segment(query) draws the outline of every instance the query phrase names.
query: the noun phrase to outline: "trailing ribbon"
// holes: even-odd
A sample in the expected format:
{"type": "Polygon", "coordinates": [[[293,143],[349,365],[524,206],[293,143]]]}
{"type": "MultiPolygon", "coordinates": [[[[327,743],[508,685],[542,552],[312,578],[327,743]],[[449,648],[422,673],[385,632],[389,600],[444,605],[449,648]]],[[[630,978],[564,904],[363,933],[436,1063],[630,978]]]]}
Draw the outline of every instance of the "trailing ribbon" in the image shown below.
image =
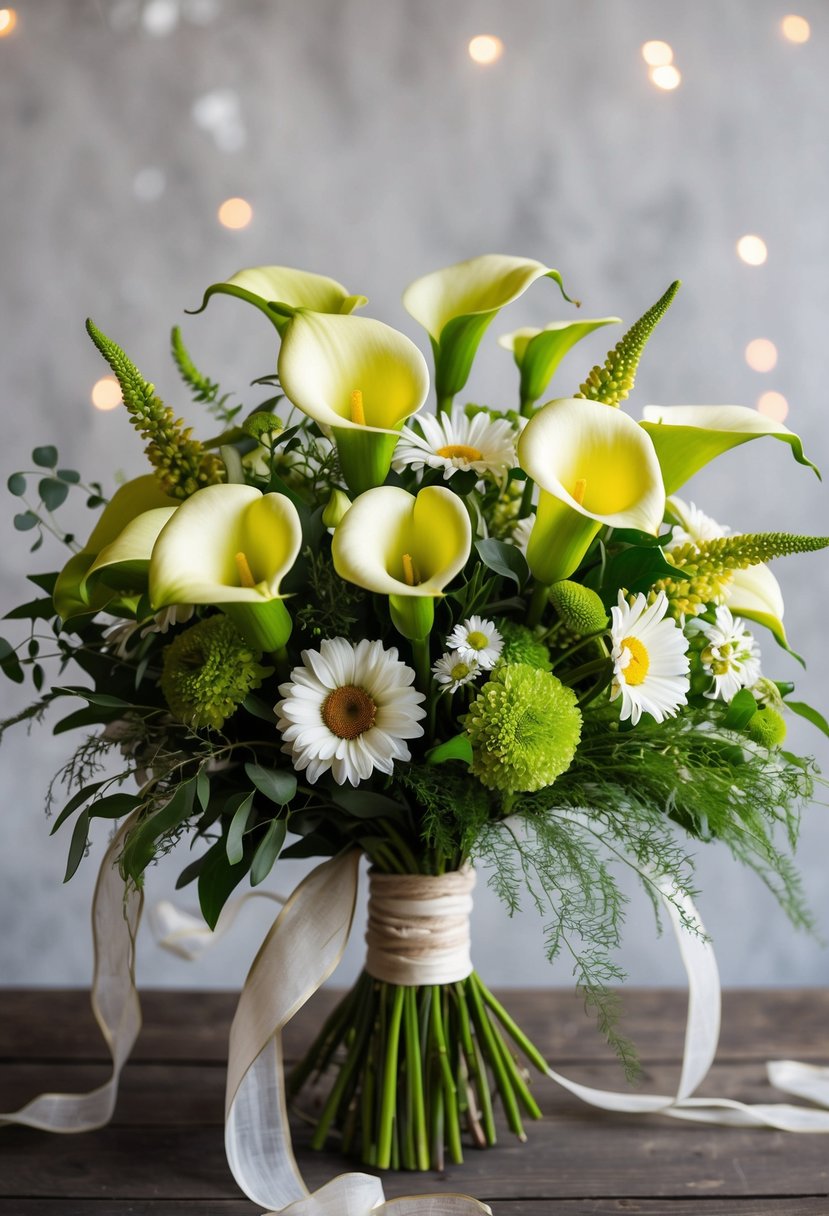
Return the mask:
{"type": "MultiPolygon", "coordinates": [[[[231,1028],[226,1096],[225,1146],[231,1171],[244,1193],[274,1216],[454,1216],[489,1213],[487,1205],[463,1195],[416,1196],[386,1201],[380,1179],[357,1172],[341,1175],[311,1195],[305,1186],[293,1155],[284,1092],[280,1031],[337,966],[349,935],[357,896],[359,852],[351,851],[321,864],[297,886],[271,927],[249,971],[231,1028]]],[[[766,1126],[793,1132],[829,1132],[829,1111],[778,1104],[748,1105],[725,1099],[696,1099],[691,1096],[708,1072],[716,1050],[720,1018],[720,985],[714,954],[692,902],[687,896],[664,884],[659,888],[678,941],[690,987],[683,1064],[677,1093],[672,1097],[605,1091],[578,1084],[549,1068],[548,1075],[580,1099],[601,1109],[634,1113],[664,1113],[676,1118],[743,1126],[766,1126]]],[[[93,904],[93,926],[96,962],[92,994],[93,1009],[113,1059],[112,1077],[106,1084],[84,1095],[43,1094],[18,1111],[0,1116],[0,1123],[19,1123],[56,1132],[78,1132],[105,1125],[113,1113],[119,1075],[140,1029],[140,1011],[134,976],[134,949],[141,908],[140,895],[126,892],[116,864],[129,819],[112,840],[101,866],[93,904]]],[[[778,1060],[768,1065],[770,1080],[781,1089],[829,1108],[829,1069],[778,1060]]]]}

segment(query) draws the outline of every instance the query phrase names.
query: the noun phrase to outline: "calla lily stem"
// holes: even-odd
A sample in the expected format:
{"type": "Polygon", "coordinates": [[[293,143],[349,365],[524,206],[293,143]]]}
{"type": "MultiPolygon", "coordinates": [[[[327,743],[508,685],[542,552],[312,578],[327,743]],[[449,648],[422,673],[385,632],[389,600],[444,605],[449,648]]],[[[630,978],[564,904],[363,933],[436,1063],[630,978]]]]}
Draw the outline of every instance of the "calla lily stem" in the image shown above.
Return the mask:
{"type": "Polygon", "coordinates": [[[549,588],[544,583],[536,582],[529,605],[527,619],[527,626],[532,629],[538,624],[540,620],[547,602],[548,592],[549,588]]]}

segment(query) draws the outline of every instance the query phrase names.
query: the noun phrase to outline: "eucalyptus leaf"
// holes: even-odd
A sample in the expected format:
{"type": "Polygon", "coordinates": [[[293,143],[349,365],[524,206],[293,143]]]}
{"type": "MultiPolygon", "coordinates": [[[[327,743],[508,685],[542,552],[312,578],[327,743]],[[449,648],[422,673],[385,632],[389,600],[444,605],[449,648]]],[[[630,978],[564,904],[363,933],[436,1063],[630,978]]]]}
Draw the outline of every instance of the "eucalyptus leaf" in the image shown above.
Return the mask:
{"type": "Polygon", "coordinates": [[[486,566],[502,576],[514,581],[519,590],[527,581],[530,573],[525,556],[516,546],[497,539],[488,538],[476,542],[476,549],[481,559],[486,566]]]}
{"type": "Polygon", "coordinates": [[[334,803],[356,818],[365,819],[384,817],[400,817],[405,811],[405,807],[395,800],[377,792],[351,788],[342,788],[335,791],[331,796],[334,803]]]}
{"type": "Polygon", "coordinates": [[[37,599],[18,606],[7,613],[4,619],[13,620],[23,619],[32,620],[40,620],[51,619],[55,614],[54,604],[51,597],[37,599]]]}
{"type": "Polygon", "coordinates": [[[201,911],[209,927],[214,930],[221,911],[229,896],[248,871],[248,865],[246,859],[232,867],[227,858],[224,841],[218,840],[207,852],[202,859],[198,879],[198,890],[201,911]]]}
{"type": "Polygon", "coordinates": [[[78,696],[84,699],[91,704],[107,708],[132,708],[131,703],[113,695],[98,692],[78,686],[65,686],[55,688],[56,693],[78,696]]]}
{"type": "Polygon", "coordinates": [[[270,824],[265,835],[259,844],[254,855],[251,867],[251,886],[258,886],[268,875],[280,853],[286,837],[287,826],[285,819],[275,819],[270,824]]]}
{"type": "Polygon", "coordinates": [[[287,770],[277,770],[269,769],[254,763],[246,763],[245,768],[246,774],[254,786],[270,800],[280,805],[284,805],[290,802],[297,790],[297,779],[294,773],[287,770]]]}
{"type": "Polygon", "coordinates": [[[39,482],[38,489],[41,500],[49,511],[53,511],[60,507],[66,499],[68,494],[68,485],[63,481],[56,478],[44,478],[39,482]]]}
{"type": "Polygon", "coordinates": [[[66,483],[73,484],[79,483],[80,479],[80,475],[76,470],[70,469],[56,469],[56,476],[66,483]]]}
{"type": "Polygon", "coordinates": [[[77,791],[69,800],[56,819],[50,831],[50,835],[54,835],[62,825],[84,802],[88,801],[101,786],[105,784],[105,780],[99,780],[77,791]]]}
{"type": "Polygon", "coordinates": [[[829,738],[829,723],[823,715],[805,702],[786,700],[785,703],[786,707],[794,713],[808,721],[825,735],[829,738]]]}
{"type": "Polygon", "coordinates": [[[57,465],[58,453],[57,448],[51,445],[46,445],[37,447],[32,452],[32,459],[34,463],[40,467],[53,468],[57,465]]]}
{"type": "Polygon", "coordinates": [[[102,798],[94,800],[90,805],[88,809],[91,818],[99,818],[118,819],[132,812],[142,801],[140,795],[123,792],[116,792],[102,798]]]}
{"type": "Polygon", "coordinates": [[[13,520],[13,526],[18,531],[24,532],[33,529],[40,522],[38,516],[31,511],[26,511],[14,515],[13,520]]]}
{"type": "Polygon", "coordinates": [[[166,803],[159,809],[144,819],[130,835],[123,852],[123,868],[128,875],[137,881],[155,856],[157,841],[168,833],[174,830],[186,821],[192,813],[195,790],[195,779],[181,784],[166,803]]]}
{"type": "Polygon", "coordinates": [[[228,801],[224,810],[228,811],[235,802],[237,804],[228,830],[226,841],[226,853],[231,866],[237,864],[242,860],[244,852],[243,845],[243,838],[252,809],[254,795],[252,791],[249,795],[236,795],[228,801]]]}
{"type": "Polygon", "coordinates": [[[74,828],[68,855],[66,869],[63,881],[68,882],[76,871],[86,851],[89,825],[89,810],[84,810],[79,817],[74,828]]]}
{"type": "Polygon", "coordinates": [[[210,778],[203,765],[199,770],[196,779],[196,798],[202,810],[206,812],[210,797],[210,778]]]}
{"type": "Polygon", "coordinates": [[[7,488],[12,495],[20,497],[26,493],[26,478],[22,473],[16,472],[11,475],[7,481],[7,488]]]}

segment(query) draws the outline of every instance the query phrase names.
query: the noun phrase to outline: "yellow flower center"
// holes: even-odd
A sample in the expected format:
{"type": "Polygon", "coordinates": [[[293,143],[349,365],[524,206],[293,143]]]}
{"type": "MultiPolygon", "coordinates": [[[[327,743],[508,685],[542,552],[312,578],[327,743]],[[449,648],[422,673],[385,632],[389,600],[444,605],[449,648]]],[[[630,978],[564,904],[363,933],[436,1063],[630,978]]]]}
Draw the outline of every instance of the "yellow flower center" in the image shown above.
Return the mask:
{"type": "Polygon", "coordinates": [[[453,459],[457,458],[472,462],[483,460],[483,453],[477,449],[473,447],[461,444],[450,444],[436,449],[436,454],[447,459],[453,459]]]}
{"type": "Polygon", "coordinates": [[[480,631],[472,631],[467,635],[466,642],[469,647],[478,651],[486,649],[489,643],[489,639],[486,634],[480,631]]]}
{"type": "Polygon", "coordinates": [[[587,482],[587,478],[579,478],[575,483],[572,494],[574,501],[580,505],[583,504],[586,491],[587,482]]]}
{"type": "Polygon", "coordinates": [[[351,422],[362,426],[366,425],[366,421],[363,403],[363,395],[361,389],[354,389],[351,394],[350,410],[351,412],[351,422]]]}
{"type": "Polygon", "coordinates": [[[630,656],[628,664],[623,670],[625,683],[632,686],[642,685],[647,676],[650,665],[650,659],[647,649],[638,638],[630,636],[623,639],[621,645],[623,652],[626,648],[630,656]]]}
{"type": "Polygon", "coordinates": [[[377,708],[375,702],[364,689],[351,685],[346,685],[333,690],[326,698],[321,709],[321,715],[324,723],[333,734],[344,739],[353,739],[372,727],[375,721],[377,708]]]}
{"type": "Polygon", "coordinates": [[[246,588],[254,588],[256,585],[248,560],[244,552],[239,552],[235,554],[235,562],[239,579],[240,586],[246,588]]]}
{"type": "Polygon", "coordinates": [[[403,574],[405,583],[409,586],[415,586],[420,582],[419,573],[414,563],[412,556],[408,553],[403,553],[402,558],[403,574]]]}

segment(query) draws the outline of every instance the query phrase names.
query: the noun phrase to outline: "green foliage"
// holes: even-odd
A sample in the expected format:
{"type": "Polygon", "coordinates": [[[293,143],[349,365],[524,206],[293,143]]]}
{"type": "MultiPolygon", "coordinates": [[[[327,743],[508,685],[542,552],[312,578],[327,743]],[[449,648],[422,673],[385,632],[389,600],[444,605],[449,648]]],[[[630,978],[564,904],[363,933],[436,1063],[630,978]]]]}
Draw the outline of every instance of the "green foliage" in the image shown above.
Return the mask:
{"type": "Polygon", "coordinates": [[[360,588],[339,578],[334,568],[328,545],[321,546],[316,550],[309,545],[303,550],[302,557],[306,567],[308,589],[304,596],[305,602],[295,608],[294,619],[299,629],[314,641],[326,637],[354,637],[354,630],[367,596],[360,588]]]}
{"type": "Polygon", "coordinates": [[[398,769],[394,784],[408,794],[416,807],[419,818],[417,829],[424,843],[438,855],[446,859],[446,869],[457,868],[463,858],[468,855],[490,818],[499,813],[499,805],[494,795],[470,780],[466,765],[457,764],[425,765],[412,764],[398,769]]]}
{"type": "Polygon", "coordinates": [[[171,353],[182,380],[190,389],[194,399],[197,403],[206,405],[211,413],[226,425],[230,424],[242,409],[241,403],[231,407],[226,404],[232,394],[220,395],[220,385],[198,370],[184,344],[180,328],[176,325],[171,332],[171,353]]]}
{"type": "Polygon", "coordinates": [[[608,354],[603,368],[595,365],[575,395],[616,407],[627,398],[634,385],[636,370],[645,346],[652,333],[670,306],[681,284],[675,280],[660,298],[628,331],[608,354]]]}

